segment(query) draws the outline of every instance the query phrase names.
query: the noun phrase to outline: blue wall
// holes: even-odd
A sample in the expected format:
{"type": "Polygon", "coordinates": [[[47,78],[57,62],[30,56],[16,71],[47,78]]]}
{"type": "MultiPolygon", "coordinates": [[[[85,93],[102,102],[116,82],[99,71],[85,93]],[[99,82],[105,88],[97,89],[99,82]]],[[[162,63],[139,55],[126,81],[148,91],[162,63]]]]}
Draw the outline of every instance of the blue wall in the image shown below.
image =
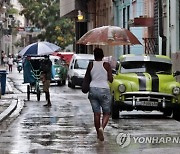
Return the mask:
{"type": "MultiPolygon", "coordinates": [[[[127,14],[127,7],[130,6],[130,19],[133,19],[132,2],[131,0],[127,0],[122,3],[122,1],[118,0],[116,0],[114,3],[114,25],[121,27],[123,27],[123,9],[125,9],[125,18],[126,22],[124,24],[126,29],[127,27],[128,29],[127,14]]],[[[130,31],[139,39],[139,41],[143,44],[143,39],[142,41],[143,33],[143,27],[130,27],[130,31]]],[[[143,45],[135,45],[134,46],[130,46],[130,53],[133,54],[142,54],[144,53],[144,49],[143,45]]],[[[118,59],[123,53],[123,47],[121,46],[116,46],[114,52],[115,58],[118,59]]],[[[138,0],[137,11],[138,9],[136,16],[138,16],[142,15],[143,11],[143,5],[142,0],[138,0]]]]}

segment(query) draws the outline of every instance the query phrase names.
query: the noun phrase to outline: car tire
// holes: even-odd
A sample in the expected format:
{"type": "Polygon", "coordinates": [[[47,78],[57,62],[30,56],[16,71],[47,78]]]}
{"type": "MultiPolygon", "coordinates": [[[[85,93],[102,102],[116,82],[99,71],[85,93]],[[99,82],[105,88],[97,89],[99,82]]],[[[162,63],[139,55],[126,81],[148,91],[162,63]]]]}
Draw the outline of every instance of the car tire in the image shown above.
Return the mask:
{"type": "Polygon", "coordinates": [[[75,86],[72,82],[68,81],[68,87],[75,89],[75,86]]]}
{"type": "Polygon", "coordinates": [[[166,116],[171,116],[172,114],[172,109],[166,109],[164,110],[163,111],[163,115],[166,116]]]}
{"type": "Polygon", "coordinates": [[[62,85],[61,81],[59,81],[57,82],[58,86],[61,86],[62,85]]]}
{"type": "Polygon", "coordinates": [[[71,83],[71,88],[75,89],[75,84],[71,83]]]}
{"type": "Polygon", "coordinates": [[[112,97],[111,110],[111,115],[112,119],[119,119],[119,108],[115,102],[114,100],[114,96],[112,97]]]}
{"type": "Polygon", "coordinates": [[[180,105],[176,105],[173,110],[173,118],[176,120],[180,121],[180,105]]]}
{"type": "Polygon", "coordinates": [[[66,80],[63,80],[62,83],[62,85],[66,85],[66,80]]]}
{"type": "Polygon", "coordinates": [[[72,88],[71,87],[71,84],[68,80],[68,87],[72,88]]]}

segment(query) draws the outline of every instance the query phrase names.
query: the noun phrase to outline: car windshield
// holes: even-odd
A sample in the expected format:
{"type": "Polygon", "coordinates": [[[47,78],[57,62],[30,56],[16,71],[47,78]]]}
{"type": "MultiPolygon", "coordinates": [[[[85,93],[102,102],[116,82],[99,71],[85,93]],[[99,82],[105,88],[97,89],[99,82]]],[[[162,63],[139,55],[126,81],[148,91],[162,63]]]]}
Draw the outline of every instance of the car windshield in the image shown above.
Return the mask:
{"type": "Polygon", "coordinates": [[[62,62],[58,59],[54,59],[54,64],[56,65],[60,65],[61,63],[62,62]]]}
{"type": "Polygon", "coordinates": [[[78,59],[75,61],[74,68],[75,69],[86,69],[88,65],[90,60],[86,59],[78,59]]]}
{"type": "Polygon", "coordinates": [[[61,65],[62,63],[63,62],[59,59],[51,59],[52,63],[52,65],[61,65]]]}
{"type": "Polygon", "coordinates": [[[167,74],[171,74],[171,69],[172,65],[168,63],[157,62],[147,61],[126,61],[121,63],[121,67],[120,72],[123,73],[131,73],[133,72],[138,73],[138,72],[145,73],[143,72],[152,73],[167,74]]]}

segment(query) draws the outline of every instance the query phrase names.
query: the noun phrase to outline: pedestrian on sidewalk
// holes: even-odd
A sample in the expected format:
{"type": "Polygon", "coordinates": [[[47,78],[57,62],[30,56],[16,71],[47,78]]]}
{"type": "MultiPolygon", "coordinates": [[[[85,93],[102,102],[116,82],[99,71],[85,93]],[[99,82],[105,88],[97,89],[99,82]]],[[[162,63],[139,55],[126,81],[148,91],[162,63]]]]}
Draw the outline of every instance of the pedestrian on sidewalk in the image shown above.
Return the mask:
{"type": "Polygon", "coordinates": [[[110,114],[111,100],[111,96],[110,92],[109,83],[107,82],[113,82],[112,71],[110,64],[107,62],[102,61],[103,57],[104,57],[103,50],[100,48],[95,48],[94,51],[94,55],[95,61],[89,63],[87,70],[88,71],[90,71],[91,78],[89,94],[88,93],[88,98],[90,101],[94,115],[94,125],[97,133],[97,137],[100,141],[104,141],[104,130],[109,120],[110,114]],[[101,117],[101,111],[103,112],[103,116],[101,117]],[[102,118],[102,122],[101,123],[101,118],[102,118]]]}
{"type": "Polygon", "coordinates": [[[13,58],[11,54],[8,59],[9,72],[12,72],[13,60],[13,58]]]}
{"type": "Polygon", "coordinates": [[[51,80],[51,74],[52,70],[51,72],[52,63],[50,59],[49,60],[49,55],[46,55],[44,60],[42,61],[40,69],[42,72],[41,77],[43,84],[43,91],[45,92],[45,96],[47,103],[47,104],[43,105],[49,107],[51,106],[50,95],[49,89],[51,80]]]}
{"type": "Polygon", "coordinates": [[[4,61],[5,53],[2,49],[1,54],[1,65],[5,66],[3,65],[5,65],[4,61]]]}

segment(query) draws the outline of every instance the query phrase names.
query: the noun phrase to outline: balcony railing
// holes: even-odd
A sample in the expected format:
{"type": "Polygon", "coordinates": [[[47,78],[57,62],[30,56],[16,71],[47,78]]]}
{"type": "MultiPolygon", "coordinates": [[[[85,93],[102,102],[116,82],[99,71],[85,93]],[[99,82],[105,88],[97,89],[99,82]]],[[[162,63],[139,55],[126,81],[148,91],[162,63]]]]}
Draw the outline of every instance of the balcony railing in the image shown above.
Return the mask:
{"type": "Polygon", "coordinates": [[[143,38],[145,46],[145,54],[154,54],[158,53],[158,49],[157,38],[143,38]]]}

